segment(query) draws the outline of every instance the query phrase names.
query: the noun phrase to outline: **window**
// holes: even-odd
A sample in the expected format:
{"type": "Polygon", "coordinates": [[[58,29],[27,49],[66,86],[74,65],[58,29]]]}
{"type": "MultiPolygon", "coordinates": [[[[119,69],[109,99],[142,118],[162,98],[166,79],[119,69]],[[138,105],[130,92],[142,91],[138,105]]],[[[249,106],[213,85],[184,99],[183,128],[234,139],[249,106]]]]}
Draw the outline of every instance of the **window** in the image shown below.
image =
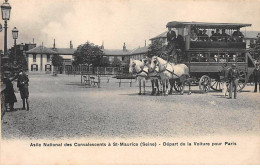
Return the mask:
{"type": "Polygon", "coordinates": [[[52,66],[50,64],[46,64],[45,67],[45,71],[51,71],[52,66]]]}
{"type": "Polygon", "coordinates": [[[50,56],[51,55],[47,54],[47,62],[50,62],[50,56]]]}
{"type": "Polygon", "coordinates": [[[31,67],[31,71],[38,71],[38,65],[36,64],[32,64],[31,67]]]}
{"type": "Polygon", "coordinates": [[[33,62],[36,62],[36,54],[33,54],[33,62]]]}

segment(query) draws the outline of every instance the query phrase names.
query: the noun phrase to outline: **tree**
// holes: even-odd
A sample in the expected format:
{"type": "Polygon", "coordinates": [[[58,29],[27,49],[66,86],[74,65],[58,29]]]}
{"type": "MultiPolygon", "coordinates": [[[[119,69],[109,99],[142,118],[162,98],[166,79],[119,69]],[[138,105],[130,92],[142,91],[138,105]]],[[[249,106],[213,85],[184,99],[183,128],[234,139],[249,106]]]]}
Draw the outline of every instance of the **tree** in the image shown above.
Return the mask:
{"type": "Polygon", "coordinates": [[[254,56],[254,60],[255,59],[259,61],[260,59],[260,36],[258,37],[257,38],[256,43],[250,42],[249,48],[251,49],[250,52],[250,54],[254,56]]]}
{"type": "Polygon", "coordinates": [[[166,55],[166,45],[160,40],[155,40],[152,42],[153,43],[149,45],[148,50],[148,54],[147,54],[149,58],[154,57],[152,56],[157,56],[161,57],[165,59],[166,55]]]}
{"type": "Polygon", "coordinates": [[[63,65],[63,58],[62,57],[58,55],[54,55],[52,58],[52,65],[55,67],[59,67],[63,65]]]}
{"type": "Polygon", "coordinates": [[[79,64],[87,64],[89,66],[91,63],[93,67],[101,66],[102,62],[102,58],[104,54],[102,50],[101,50],[99,46],[92,44],[94,43],[87,42],[86,43],[78,46],[76,51],[74,53],[75,58],[74,63],[74,64],[78,65],[79,64]]]}
{"type": "Polygon", "coordinates": [[[110,65],[110,62],[108,57],[103,57],[102,60],[101,66],[106,67],[110,65]]]}
{"type": "Polygon", "coordinates": [[[121,65],[121,61],[117,58],[116,57],[112,63],[112,66],[117,67],[119,67],[121,65]]]}

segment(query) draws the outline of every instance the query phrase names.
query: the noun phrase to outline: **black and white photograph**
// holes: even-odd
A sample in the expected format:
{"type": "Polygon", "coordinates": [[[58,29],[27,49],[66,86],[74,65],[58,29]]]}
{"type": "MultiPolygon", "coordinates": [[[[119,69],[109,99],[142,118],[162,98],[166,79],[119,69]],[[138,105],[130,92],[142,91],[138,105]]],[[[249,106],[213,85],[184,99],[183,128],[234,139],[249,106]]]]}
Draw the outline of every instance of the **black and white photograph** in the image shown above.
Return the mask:
{"type": "Polygon", "coordinates": [[[0,30],[1,76],[1,120],[0,165],[7,165],[146,165],[260,165],[260,77],[260,0],[185,0],[68,0],[0,0],[1,9],[0,30]]]}

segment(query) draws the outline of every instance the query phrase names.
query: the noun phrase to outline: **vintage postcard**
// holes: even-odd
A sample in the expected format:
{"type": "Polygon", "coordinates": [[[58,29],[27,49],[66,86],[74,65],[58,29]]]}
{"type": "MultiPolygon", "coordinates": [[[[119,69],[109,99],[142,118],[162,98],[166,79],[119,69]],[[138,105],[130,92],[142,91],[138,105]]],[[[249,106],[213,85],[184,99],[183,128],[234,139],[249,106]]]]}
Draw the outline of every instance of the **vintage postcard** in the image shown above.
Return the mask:
{"type": "Polygon", "coordinates": [[[1,0],[0,42],[1,64],[1,124],[0,165],[22,165],[27,164],[43,165],[47,164],[62,165],[170,165],[233,165],[260,165],[260,72],[259,68],[260,54],[260,0],[254,0],[185,0],[68,0],[1,0]]]}

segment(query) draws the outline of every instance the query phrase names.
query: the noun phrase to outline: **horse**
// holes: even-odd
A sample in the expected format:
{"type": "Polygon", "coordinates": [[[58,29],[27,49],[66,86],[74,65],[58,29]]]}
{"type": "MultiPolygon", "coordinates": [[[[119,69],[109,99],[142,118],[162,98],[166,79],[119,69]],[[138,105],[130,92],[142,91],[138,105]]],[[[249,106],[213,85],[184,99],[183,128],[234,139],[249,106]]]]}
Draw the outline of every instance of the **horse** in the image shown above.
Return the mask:
{"type": "Polygon", "coordinates": [[[161,83],[160,78],[160,77],[158,73],[159,72],[159,68],[160,67],[156,66],[152,68],[151,65],[151,59],[149,59],[149,60],[145,62],[145,64],[148,68],[149,75],[148,73],[148,75],[151,81],[152,85],[152,91],[151,95],[154,95],[155,93],[158,95],[160,94],[159,83],[160,81],[161,83]],[[156,85],[156,89],[155,87],[156,85]],[[157,90],[157,93],[156,92],[157,90]]]}
{"type": "Polygon", "coordinates": [[[146,67],[144,62],[138,60],[130,59],[129,72],[130,74],[135,73],[136,73],[136,78],[139,84],[139,93],[137,94],[141,95],[142,93],[141,89],[142,85],[142,81],[143,83],[143,95],[145,95],[145,85],[146,79],[148,76],[148,69],[147,65],[146,67]]]}
{"type": "MultiPolygon", "coordinates": [[[[164,95],[168,95],[168,83],[170,82],[171,87],[170,92],[171,95],[173,84],[174,86],[174,82],[179,82],[183,83],[185,79],[189,77],[189,71],[188,67],[184,64],[176,64],[170,63],[157,56],[153,56],[151,62],[151,68],[154,68],[157,64],[159,68],[159,73],[163,86],[163,91],[164,95]]],[[[182,89],[181,92],[182,95],[184,90],[184,89],[182,89]]]]}

